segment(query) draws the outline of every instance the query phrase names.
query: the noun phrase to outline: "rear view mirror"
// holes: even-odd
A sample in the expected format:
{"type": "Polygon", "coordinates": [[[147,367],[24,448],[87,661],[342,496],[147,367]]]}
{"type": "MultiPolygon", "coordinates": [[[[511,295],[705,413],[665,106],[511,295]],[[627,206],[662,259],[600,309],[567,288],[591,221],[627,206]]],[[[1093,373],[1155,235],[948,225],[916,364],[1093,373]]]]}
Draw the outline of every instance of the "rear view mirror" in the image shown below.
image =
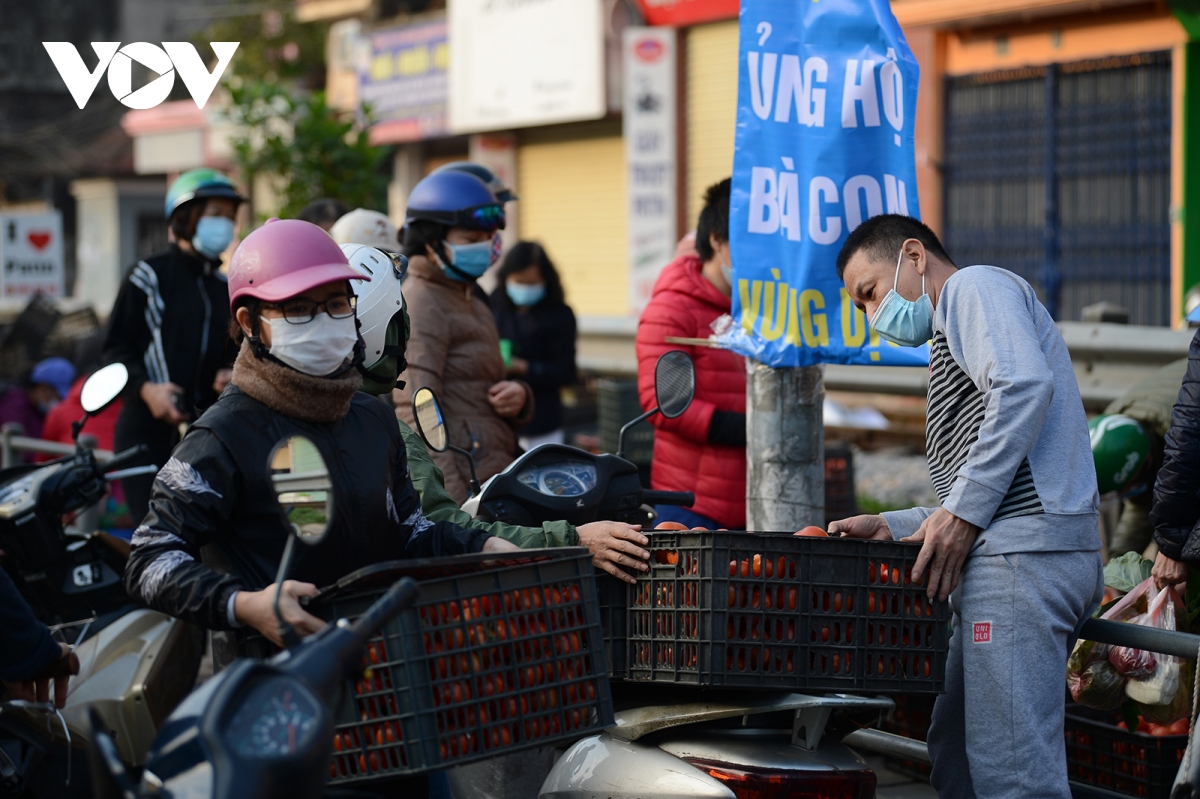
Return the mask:
{"type": "Polygon", "coordinates": [[[437,452],[446,452],[448,445],[448,438],[444,420],[439,401],[431,388],[423,387],[415,392],[413,399],[413,411],[419,433],[429,448],[437,452]]]}
{"type": "Polygon", "coordinates": [[[325,462],[315,444],[304,436],[292,436],[276,445],[270,460],[271,480],[282,512],[292,532],[304,543],[312,545],[320,542],[327,533],[332,513],[332,499],[330,479],[325,462]]]}
{"type": "Polygon", "coordinates": [[[623,425],[619,433],[617,457],[624,457],[626,435],[632,427],[659,413],[670,420],[683,414],[691,404],[695,393],[695,372],[694,363],[686,351],[674,350],[663,354],[656,363],[655,378],[656,407],[649,410],[623,425]]]}
{"type": "Polygon", "coordinates": [[[128,382],[128,371],[125,365],[121,363],[114,363],[101,368],[88,377],[81,390],[80,400],[84,411],[90,415],[98,413],[117,399],[124,390],[128,382]]]}
{"type": "Polygon", "coordinates": [[[289,572],[296,539],[310,546],[320,542],[327,534],[332,517],[333,503],[332,485],[326,463],[317,446],[308,438],[299,435],[286,438],[277,443],[268,458],[267,467],[273,489],[289,533],[275,583],[274,610],[283,642],[289,649],[300,643],[300,638],[292,626],[284,619],[279,606],[281,587],[289,572]]]}
{"type": "Polygon", "coordinates": [[[682,415],[691,404],[695,393],[695,370],[694,363],[688,354],[678,349],[666,353],[660,357],[656,364],[655,377],[656,402],[660,411],[664,417],[672,419],[682,415]]]}

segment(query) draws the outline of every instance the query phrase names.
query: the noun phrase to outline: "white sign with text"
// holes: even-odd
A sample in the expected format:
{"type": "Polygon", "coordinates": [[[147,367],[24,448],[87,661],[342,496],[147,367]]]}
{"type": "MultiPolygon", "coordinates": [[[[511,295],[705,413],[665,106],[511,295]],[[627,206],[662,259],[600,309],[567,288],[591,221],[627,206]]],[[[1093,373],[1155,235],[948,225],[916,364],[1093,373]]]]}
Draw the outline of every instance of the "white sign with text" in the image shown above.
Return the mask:
{"type": "Polygon", "coordinates": [[[638,317],[649,301],[654,284],[663,268],[672,260],[676,242],[676,53],[675,30],[663,27],[635,27],[625,29],[623,43],[624,91],[623,118],[627,180],[629,262],[630,268],[630,314],[638,317]]]}
{"type": "Polygon", "coordinates": [[[452,132],[461,133],[503,130],[536,125],[601,118],[606,114],[603,9],[603,0],[448,0],[449,38],[449,119],[452,132]]]}
{"type": "Polygon", "coordinates": [[[0,295],[6,298],[25,298],[39,293],[50,297],[62,297],[64,290],[64,272],[61,211],[25,213],[0,213],[0,295]]]}

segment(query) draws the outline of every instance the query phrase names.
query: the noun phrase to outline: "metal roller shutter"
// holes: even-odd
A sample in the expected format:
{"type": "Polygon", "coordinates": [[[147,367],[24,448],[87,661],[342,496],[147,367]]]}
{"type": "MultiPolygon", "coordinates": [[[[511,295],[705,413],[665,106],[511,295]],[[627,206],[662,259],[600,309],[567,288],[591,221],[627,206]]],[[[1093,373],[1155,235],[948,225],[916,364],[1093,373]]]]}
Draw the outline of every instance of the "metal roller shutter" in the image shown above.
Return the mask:
{"type": "Polygon", "coordinates": [[[625,316],[629,313],[624,145],[619,121],[521,131],[518,149],[519,226],[521,239],[541,241],[562,276],[567,301],[578,316],[625,316]]]}
{"type": "Polygon", "coordinates": [[[701,207],[704,189],[732,174],[737,107],[738,67],[738,22],[730,21],[694,27],[687,31],[686,105],[687,167],[687,228],[694,228],[701,207]]]}

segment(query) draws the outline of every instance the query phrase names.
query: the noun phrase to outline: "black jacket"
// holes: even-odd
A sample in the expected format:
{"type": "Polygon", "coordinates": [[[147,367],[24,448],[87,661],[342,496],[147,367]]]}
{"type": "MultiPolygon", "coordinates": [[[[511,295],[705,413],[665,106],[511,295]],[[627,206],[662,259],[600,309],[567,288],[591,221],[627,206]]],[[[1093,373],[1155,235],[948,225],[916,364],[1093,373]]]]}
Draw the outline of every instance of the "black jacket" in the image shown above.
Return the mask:
{"type": "Polygon", "coordinates": [[[61,655],[60,649],[51,637],[49,630],[39,621],[11,578],[4,570],[0,568],[0,680],[8,682],[20,682],[29,680],[53,664],[61,655]]]}
{"type": "Polygon", "coordinates": [[[1193,536],[1193,531],[1200,519],[1200,330],[1190,345],[1187,368],[1172,415],[1171,425],[1165,437],[1164,458],[1154,488],[1154,501],[1150,516],[1155,529],[1154,538],[1162,552],[1170,558],[1200,565],[1200,532],[1193,536]]]}
{"type": "Polygon", "coordinates": [[[228,288],[225,276],[218,271],[221,263],[183,252],[173,243],[167,251],[138,262],[125,277],[111,315],[104,347],[105,362],[121,361],[129,369],[130,379],[121,421],[148,424],[154,421],[137,393],[145,382],[174,382],[183,388],[186,408],[205,408],[217,399],[212,387],[218,370],[231,366],[234,354],[228,346],[230,317],[228,288]]]}
{"type": "Polygon", "coordinates": [[[134,534],[125,580],[127,590],[153,608],[211,629],[230,629],[227,612],[230,595],[237,590],[261,590],[274,581],[288,535],[270,481],[267,462],[276,443],[292,435],[305,435],[317,445],[329,468],[333,491],[333,517],[328,536],[314,547],[299,545],[288,578],[326,585],[356,569],[379,561],[478,552],[489,535],[444,522],[434,523],[422,516],[418,495],[409,477],[405,449],[393,412],[377,399],[358,393],[346,417],[332,424],[303,422],[277,413],[232,385],[190,429],[156,478],[148,516],[134,534]]]}
{"type": "Polygon", "coordinates": [[[571,308],[563,303],[544,299],[523,312],[511,302],[502,283],[491,295],[489,300],[501,339],[513,341],[513,355],[529,362],[529,373],[518,376],[530,385],[534,391],[535,411],[532,422],[519,432],[525,436],[537,436],[560,428],[564,424],[560,389],[576,381],[576,320],[571,308]]]}

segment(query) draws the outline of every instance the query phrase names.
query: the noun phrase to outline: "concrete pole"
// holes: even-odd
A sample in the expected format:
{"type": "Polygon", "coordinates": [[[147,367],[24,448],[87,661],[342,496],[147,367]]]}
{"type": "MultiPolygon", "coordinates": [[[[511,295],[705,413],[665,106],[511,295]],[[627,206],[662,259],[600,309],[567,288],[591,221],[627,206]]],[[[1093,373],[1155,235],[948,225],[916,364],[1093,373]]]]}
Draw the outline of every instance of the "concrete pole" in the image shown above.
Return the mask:
{"type": "Polygon", "coordinates": [[[747,360],[747,530],[763,532],[795,531],[813,523],[824,528],[824,455],[823,436],[824,366],[777,369],[747,360]]]}

